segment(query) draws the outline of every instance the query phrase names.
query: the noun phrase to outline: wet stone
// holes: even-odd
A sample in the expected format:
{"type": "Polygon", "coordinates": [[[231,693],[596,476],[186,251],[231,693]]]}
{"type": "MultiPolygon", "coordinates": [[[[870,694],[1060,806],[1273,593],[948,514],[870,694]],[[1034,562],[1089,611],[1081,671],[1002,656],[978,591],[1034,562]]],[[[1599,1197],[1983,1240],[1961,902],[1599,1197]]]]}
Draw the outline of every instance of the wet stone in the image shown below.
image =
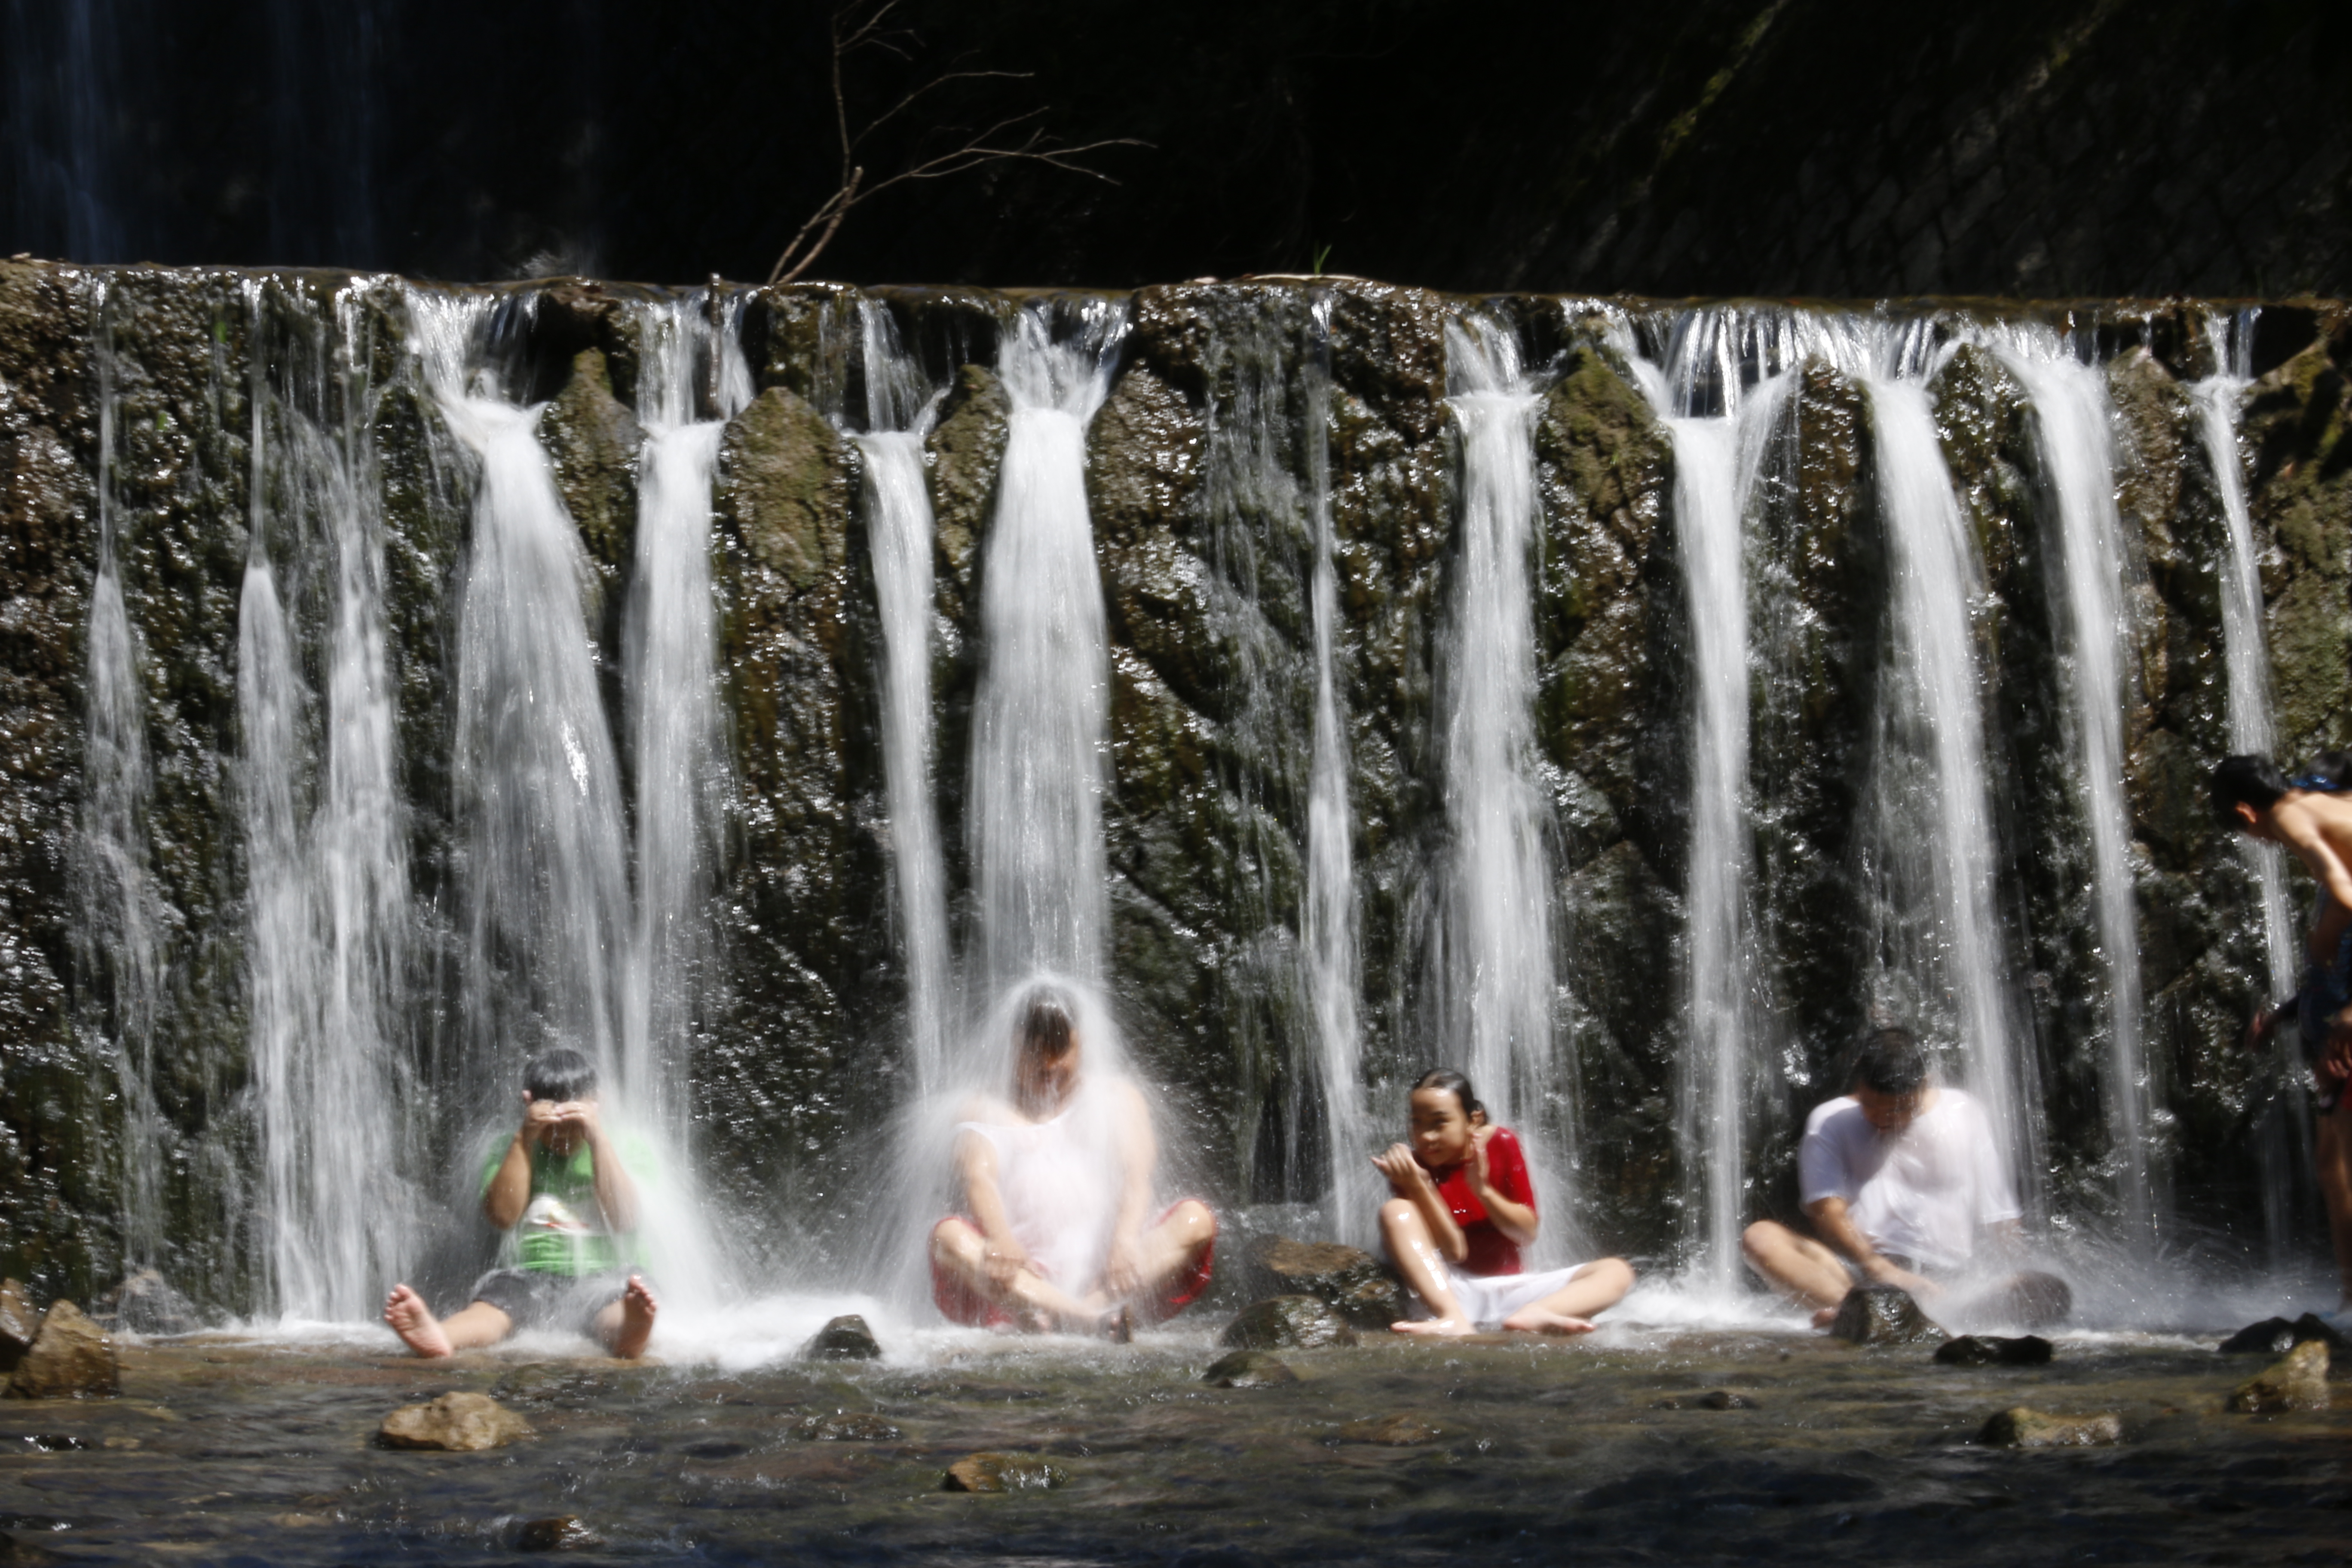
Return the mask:
{"type": "Polygon", "coordinates": [[[1276,1386],[1298,1382],[1297,1374],[1280,1359],[1263,1351],[1241,1350],[1227,1355],[1209,1365],[1201,1381],[1213,1386],[1240,1389],[1276,1386]]]}
{"type": "Polygon", "coordinates": [[[2047,1272],[2025,1271],[2010,1276],[1997,1289],[1975,1304],[1976,1311],[1990,1315],[1992,1321],[2009,1322],[2030,1328],[2042,1328],[2063,1322],[2073,1312],[2073,1289],[2064,1279],[2047,1272]]]}
{"type": "Polygon", "coordinates": [[[119,1365],[112,1341],[100,1328],[70,1301],[58,1301],[44,1317],[32,1343],[11,1373],[6,1393],[19,1398],[74,1398],[113,1395],[119,1392],[119,1365]]]}
{"type": "Polygon", "coordinates": [[[885,1417],[869,1413],[837,1412],[833,1415],[811,1416],[801,1421],[794,1429],[793,1436],[802,1440],[826,1442],[887,1442],[903,1438],[903,1431],[885,1417]]]}
{"type": "Polygon", "coordinates": [[[1066,1484],[1066,1474],[1037,1456],[1013,1453],[981,1452],[954,1462],[944,1474],[941,1490],[974,1493],[1001,1493],[1056,1488],[1066,1484]]]}
{"type": "Polygon", "coordinates": [[[1939,1342],[1948,1337],[1946,1331],[1929,1319],[1908,1292],[1895,1286],[1872,1283],[1848,1291],[1829,1331],[1832,1337],[1857,1345],[1882,1346],[1939,1342]]]}
{"type": "Polygon", "coordinates": [[[1937,1349],[1933,1360],[1940,1364],[1971,1367],[1991,1365],[2039,1365],[2051,1362],[2053,1348],[2048,1340],[2034,1335],[2008,1338],[1997,1336],[1965,1336],[1947,1342],[1937,1349]]]}
{"type": "Polygon", "coordinates": [[[2121,1421],[2117,1414],[2068,1415],[2046,1413],[2021,1406],[2003,1411],[1990,1418],[1979,1433],[1978,1442],[1989,1446],[2033,1448],[2105,1446],[2122,1441],[2121,1421]]]}
{"type": "Polygon", "coordinates": [[[2327,1343],[2315,1338],[2295,1345],[2286,1355],[2263,1372],[2242,1384],[2230,1396],[2227,1408],[2241,1413],[2265,1414],[2328,1408],[2332,1398],[2327,1384],[2331,1357],[2327,1343]]]}
{"type": "Polygon", "coordinates": [[[1280,1295],[1305,1294],[1325,1301],[1356,1328],[1381,1330],[1407,1315],[1407,1303],[1401,1280],[1383,1260],[1362,1249],[1334,1243],[1306,1243],[1280,1236],[1264,1239],[1252,1247],[1248,1260],[1270,1290],[1280,1295]]]}
{"type": "Polygon", "coordinates": [[[1385,1447],[1418,1447],[1435,1441],[1443,1436],[1442,1430],[1411,1415],[1394,1415],[1385,1417],[1360,1419],[1347,1424],[1340,1428],[1339,1436],[1342,1441],[1385,1447]]]}
{"type": "Polygon", "coordinates": [[[884,1352],[862,1315],[849,1314],[833,1318],[801,1348],[800,1359],[806,1361],[849,1361],[882,1359],[884,1352]]]}
{"type": "Polygon", "coordinates": [[[1265,1299],[1246,1308],[1230,1322],[1221,1337],[1221,1343],[1232,1348],[1252,1350],[1309,1349],[1356,1343],[1356,1334],[1339,1312],[1328,1303],[1312,1295],[1287,1295],[1265,1299]]]}
{"type": "Polygon", "coordinates": [[[2294,1323],[2283,1317],[2273,1317],[2244,1327],[2217,1347],[2219,1353],[2283,1355],[2296,1344],[2294,1323]]]}
{"type": "Polygon", "coordinates": [[[1695,1395],[1675,1395],[1656,1401],[1652,1408],[1667,1410],[1700,1409],[1717,1411],[1745,1410],[1759,1408],[1759,1402],[1751,1396],[1731,1390],[1719,1389],[1695,1395]]]}
{"type": "Polygon", "coordinates": [[[386,1417],[379,1429],[382,1444],[394,1448],[473,1451],[492,1449],[533,1434],[526,1419],[484,1394],[452,1392],[425,1404],[403,1407],[386,1417]]]}
{"type": "Polygon", "coordinates": [[[145,1268],[132,1273],[92,1302],[91,1317],[109,1331],[127,1331],[148,1336],[178,1335],[200,1331],[205,1325],[194,1304],[156,1269],[145,1268]]]}
{"type": "Polygon", "coordinates": [[[516,1549],[524,1552],[551,1552],[598,1548],[607,1544],[605,1539],[588,1527],[575,1516],[551,1516],[530,1521],[522,1525],[516,1538],[516,1549]]]}
{"type": "Polygon", "coordinates": [[[31,1346],[37,1330],[38,1315],[31,1306],[23,1284],[12,1279],[0,1282],[0,1372],[12,1372],[31,1346]]]}

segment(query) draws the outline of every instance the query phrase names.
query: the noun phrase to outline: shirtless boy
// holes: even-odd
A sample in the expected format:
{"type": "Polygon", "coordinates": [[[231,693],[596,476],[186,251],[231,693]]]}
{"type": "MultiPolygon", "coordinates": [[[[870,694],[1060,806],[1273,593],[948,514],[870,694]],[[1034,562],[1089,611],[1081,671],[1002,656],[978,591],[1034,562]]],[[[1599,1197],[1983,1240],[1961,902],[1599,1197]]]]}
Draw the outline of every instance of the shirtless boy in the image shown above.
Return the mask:
{"type": "MultiPolygon", "coordinates": [[[[2303,1052],[2313,1076],[2316,1128],[2315,1161],[2339,1274],[2338,1322],[2352,1313],[2352,1098],[2345,1092],[2352,1079],[2352,798],[2338,793],[2334,777],[2299,775],[2292,781],[2267,757],[2234,754],[2217,766],[2210,784],[2212,805],[2221,826],[2292,850],[2321,889],[2308,940],[2305,980],[2293,1005],[2303,1052]]],[[[2278,1020],[2284,1008],[2259,1016],[2251,1033],[2260,1039],[2278,1020]]]]}
{"type": "Polygon", "coordinates": [[[521,1121],[512,1138],[491,1157],[482,1174],[482,1214],[497,1230],[514,1233],[519,1266],[496,1268],[475,1282],[468,1305],[445,1320],[436,1318],[418,1293],[404,1283],[392,1289],[383,1313],[386,1323],[418,1355],[430,1358],[497,1342],[519,1327],[574,1327],[622,1359],[641,1355],[653,1330],[658,1304],[642,1276],[623,1265],[638,1222],[638,1191],[628,1164],[646,1165],[642,1150],[626,1153],[600,1122],[594,1068],[579,1051],[561,1047],[532,1058],[525,1068],[521,1121]]]}

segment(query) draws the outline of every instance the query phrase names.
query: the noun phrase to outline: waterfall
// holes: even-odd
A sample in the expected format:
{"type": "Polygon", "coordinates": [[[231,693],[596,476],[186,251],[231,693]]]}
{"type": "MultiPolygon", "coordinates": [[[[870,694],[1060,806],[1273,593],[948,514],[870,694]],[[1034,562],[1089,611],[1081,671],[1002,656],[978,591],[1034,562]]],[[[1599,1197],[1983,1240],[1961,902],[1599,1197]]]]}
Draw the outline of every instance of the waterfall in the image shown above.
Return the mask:
{"type": "Polygon", "coordinates": [[[535,431],[541,410],[505,402],[487,370],[467,383],[470,342],[485,302],[413,292],[411,336],[445,422],[481,464],[458,616],[455,795],[466,850],[464,907],[470,944],[463,981],[467,1103],[505,1121],[525,1054],[562,1043],[585,1050],[608,1085],[619,1081],[614,977],[629,939],[628,868],[614,751],[599,689],[587,618],[588,565],[535,431]]]}
{"type": "Polygon", "coordinates": [[[2131,633],[2124,600],[2126,565],[2116,498],[2110,403],[2104,372],[2075,358],[2071,345],[2050,331],[2020,329],[1996,341],[2002,361],[2025,386],[2038,428],[2045,487],[2057,503],[2059,561],[2066,612],[2059,636],[2073,732],[2068,736],[2092,855],[2097,943],[2108,982],[2107,1046],[2101,1075],[2121,1221],[2128,1237],[2151,1237],[2166,1206],[2152,1184],[2162,1176],[2149,1148],[2156,1095],[2143,1055],[2136,876],[2126,788],[2124,721],[2131,633]]]}
{"type": "Polygon", "coordinates": [[[1330,297],[1324,293],[1312,305],[1312,342],[1306,363],[1305,441],[1315,554],[1309,588],[1316,676],[1309,778],[1306,896],[1301,913],[1301,951],[1318,1051],[1318,1079],[1324,1100],[1329,1167],[1327,1223],[1333,1234],[1360,1244],[1369,1243],[1385,1184],[1368,1161],[1375,1141],[1362,1078],[1356,1001],[1358,984],[1349,749],[1335,676],[1339,611],[1330,473],[1330,297]]]}
{"type": "Polygon", "coordinates": [[[950,968],[943,855],[932,795],[931,684],[935,610],[933,519],[922,445],[936,406],[917,363],[901,348],[893,317],[882,300],[864,297],[858,304],[866,392],[866,433],[854,437],[863,456],[864,499],[884,644],[881,688],[893,892],[907,975],[908,1041],[917,1096],[943,1088],[950,968]]]}
{"type": "Polygon", "coordinates": [[[254,338],[276,350],[255,354],[251,404],[249,553],[239,615],[238,711],[243,741],[240,796],[248,873],[251,1053],[262,1150],[267,1279],[278,1312],[298,1319],[363,1318],[414,1256],[419,1215],[408,1178],[412,1076],[393,1046],[392,1002],[408,922],[405,843],[394,777],[394,720],[385,659],[379,518],[369,436],[368,344],[359,286],[341,290],[331,317],[300,291],[248,286],[254,338]],[[278,578],[277,560],[311,563],[325,581],[324,710],[301,679],[301,658],[278,578]]]}
{"type": "Polygon", "coordinates": [[[1691,834],[1685,896],[1685,993],[1690,1042],[1678,1080],[1676,1134],[1699,1268],[1706,1285],[1720,1294],[1737,1289],[1747,1185],[1745,1156],[1748,1102],[1774,1068],[1766,1009],[1759,995],[1748,801],[1750,653],[1746,536],[1750,501],[1788,384],[1766,352],[1773,323],[1730,309],[1707,309],[1676,320],[1664,368],[1634,359],[1636,380],[1670,435],[1675,453],[1675,516],[1687,595],[1694,678],[1691,834]],[[1763,376],[1753,388],[1743,384],[1750,360],[1763,376]]]}
{"type": "Polygon", "coordinates": [[[1452,844],[1437,947],[1442,1048],[1459,1058],[1495,1121],[1513,1127],[1525,1144],[1545,1222],[1538,1243],[1545,1256],[1558,1256],[1574,1223],[1566,1199],[1574,1113],[1573,1085],[1557,1059],[1552,1014],[1555,983],[1547,807],[1537,784],[1531,711],[1536,685],[1529,561],[1539,521],[1532,432],[1540,406],[1511,332],[1487,321],[1468,318],[1447,323],[1448,405],[1461,430],[1461,493],[1454,594],[1440,665],[1445,811],[1452,844]]]}
{"type": "Polygon", "coordinates": [[[1850,320],[1828,323],[1823,351],[1862,383],[1871,405],[1874,474],[1888,550],[1890,667],[1882,674],[1874,735],[1867,855],[1878,913],[1877,970],[1870,978],[1874,1012],[1957,1043],[1967,1089],[1982,1103],[2030,1213],[2038,1199],[2039,1100],[2018,1053],[1994,900],[1995,829],[1985,756],[1983,686],[1974,625],[1974,607],[1985,593],[1981,564],[1953,490],[1925,382],[1937,362],[1929,323],[1850,320]]]}
{"type": "Polygon", "coordinates": [[[159,925],[162,913],[150,874],[145,822],[151,796],[142,655],[129,620],[121,582],[120,521],[114,489],[116,402],[110,289],[102,279],[90,285],[98,432],[98,556],[88,625],[83,796],[78,844],[86,893],[76,943],[89,973],[105,976],[110,1015],[101,1020],[124,1109],[121,1157],[121,1219],[125,1261],[132,1266],[159,1263],[164,1257],[163,1165],[169,1131],[159,1113],[153,1085],[163,977],[159,925]]]}
{"type": "Polygon", "coordinates": [[[1004,335],[998,366],[1013,405],[982,572],[981,618],[985,658],[975,702],[971,773],[971,846],[981,910],[985,975],[992,993],[1042,967],[1091,982],[1101,979],[1108,917],[1107,870],[1101,826],[1109,672],[1105,607],[1086,493],[1087,424],[1105,397],[1127,319],[1123,304],[1089,300],[1059,324],[1050,305],[1024,308],[1004,335]]]}

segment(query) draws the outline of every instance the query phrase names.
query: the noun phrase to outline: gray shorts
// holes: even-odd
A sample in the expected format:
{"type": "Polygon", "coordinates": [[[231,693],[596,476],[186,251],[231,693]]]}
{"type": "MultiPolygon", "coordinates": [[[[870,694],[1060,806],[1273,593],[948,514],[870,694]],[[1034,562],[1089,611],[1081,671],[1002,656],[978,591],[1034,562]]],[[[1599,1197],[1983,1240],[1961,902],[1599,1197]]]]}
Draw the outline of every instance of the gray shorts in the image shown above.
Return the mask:
{"type": "Polygon", "coordinates": [[[644,1279],[643,1270],[615,1269],[573,1277],[522,1268],[499,1268],[488,1272],[474,1283],[469,1300],[489,1305],[508,1314],[515,1330],[552,1327],[569,1329],[592,1337],[595,1317],[604,1309],[622,1298],[632,1274],[644,1279]]]}

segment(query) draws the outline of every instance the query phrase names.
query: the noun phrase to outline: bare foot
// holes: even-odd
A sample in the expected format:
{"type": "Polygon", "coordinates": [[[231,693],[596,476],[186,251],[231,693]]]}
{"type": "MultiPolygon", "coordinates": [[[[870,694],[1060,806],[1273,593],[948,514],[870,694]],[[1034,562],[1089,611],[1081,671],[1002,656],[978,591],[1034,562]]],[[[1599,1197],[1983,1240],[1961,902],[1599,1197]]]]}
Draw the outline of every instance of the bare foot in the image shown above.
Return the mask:
{"type": "Polygon", "coordinates": [[[1476,1332],[1475,1325],[1465,1320],[1449,1318],[1430,1320],[1396,1321],[1391,1323],[1391,1331],[1398,1333],[1428,1337],[1464,1337],[1476,1332]]]}
{"type": "Polygon", "coordinates": [[[426,1358],[448,1357],[454,1350],[441,1326],[421,1297],[405,1284],[396,1284],[389,1294],[383,1316],[385,1321],[415,1355],[426,1358]]]}
{"type": "Polygon", "coordinates": [[[621,1301],[622,1318],[609,1347],[613,1357],[633,1360],[642,1354],[650,1337],[658,1310],[657,1301],[640,1277],[632,1274],[621,1301]]]}
{"type": "Polygon", "coordinates": [[[1503,1320],[1505,1329],[1556,1335],[1575,1335],[1595,1331],[1596,1325],[1589,1320],[1560,1313],[1528,1309],[1503,1320]]]}

